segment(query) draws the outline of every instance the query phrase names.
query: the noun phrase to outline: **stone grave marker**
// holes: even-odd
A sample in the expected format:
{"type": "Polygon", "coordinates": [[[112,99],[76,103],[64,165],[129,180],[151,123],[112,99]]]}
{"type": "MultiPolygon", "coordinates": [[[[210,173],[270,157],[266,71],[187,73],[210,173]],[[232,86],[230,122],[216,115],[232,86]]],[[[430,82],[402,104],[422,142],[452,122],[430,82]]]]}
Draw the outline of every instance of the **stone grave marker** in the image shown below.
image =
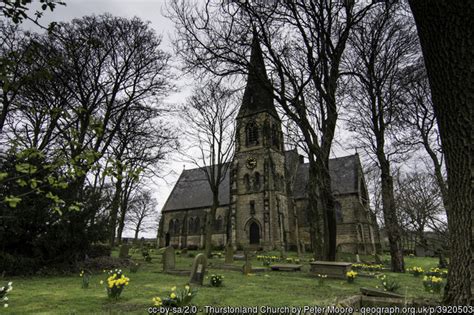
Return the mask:
{"type": "Polygon", "coordinates": [[[124,244],[125,245],[121,245],[119,253],[119,258],[124,259],[126,259],[130,257],[129,253],[130,249],[130,245],[124,244]]]}
{"type": "Polygon", "coordinates": [[[301,240],[300,239],[300,245],[299,243],[301,250],[301,252],[304,256],[305,252],[305,245],[303,241],[301,240]]]}
{"type": "Polygon", "coordinates": [[[163,253],[162,261],[163,263],[163,271],[166,272],[176,269],[175,268],[176,261],[175,256],[175,251],[173,247],[171,246],[167,246],[169,247],[166,247],[164,252],[163,253]]]}
{"type": "Polygon", "coordinates": [[[359,254],[356,254],[356,263],[361,263],[360,257],[359,254]]]}
{"type": "Polygon", "coordinates": [[[287,257],[285,249],[283,245],[281,246],[280,247],[280,255],[281,259],[285,260],[287,257]]]}
{"type": "Polygon", "coordinates": [[[225,255],[225,264],[232,264],[234,260],[234,252],[232,244],[228,243],[226,246],[225,255]]]}
{"type": "Polygon", "coordinates": [[[244,252],[245,259],[245,263],[242,270],[244,275],[247,275],[252,272],[252,266],[250,260],[248,249],[245,249],[244,252]]]}
{"type": "Polygon", "coordinates": [[[206,270],[207,264],[207,259],[205,255],[201,253],[195,257],[195,258],[193,262],[189,283],[192,284],[196,284],[203,285],[203,281],[206,270]]]}

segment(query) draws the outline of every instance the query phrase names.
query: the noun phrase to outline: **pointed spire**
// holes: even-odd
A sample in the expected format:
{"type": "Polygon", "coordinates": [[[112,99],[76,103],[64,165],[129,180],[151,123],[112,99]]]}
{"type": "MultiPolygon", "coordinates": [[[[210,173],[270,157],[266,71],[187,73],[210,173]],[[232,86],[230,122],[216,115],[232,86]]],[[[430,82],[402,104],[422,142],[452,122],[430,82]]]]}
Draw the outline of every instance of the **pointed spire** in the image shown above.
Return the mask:
{"type": "Polygon", "coordinates": [[[242,104],[237,118],[239,118],[266,111],[279,119],[279,118],[273,103],[273,95],[271,83],[267,75],[264,62],[262,50],[259,41],[256,29],[254,27],[253,32],[253,37],[251,47],[251,53],[248,74],[247,84],[244,92],[242,104]]]}

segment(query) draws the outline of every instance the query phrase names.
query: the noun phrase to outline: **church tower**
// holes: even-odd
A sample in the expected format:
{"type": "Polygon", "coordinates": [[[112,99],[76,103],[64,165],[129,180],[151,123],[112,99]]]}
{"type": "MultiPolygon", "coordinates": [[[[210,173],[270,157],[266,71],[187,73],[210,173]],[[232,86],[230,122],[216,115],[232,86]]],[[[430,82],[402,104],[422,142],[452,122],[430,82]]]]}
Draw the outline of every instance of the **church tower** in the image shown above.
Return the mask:
{"type": "Polygon", "coordinates": [[[236,150],[231,173],[231,204],[232,242],[239,247],[249,246],[268,249],[286,247],[289,240],[288,217],[288,200],[285,182],[285,159],[281,121],[274,105],[272,87],[266,73],[262,51],[255,33],[252,43],[247,83],[244,94],[241,107],[237,117],[236,150]]]}

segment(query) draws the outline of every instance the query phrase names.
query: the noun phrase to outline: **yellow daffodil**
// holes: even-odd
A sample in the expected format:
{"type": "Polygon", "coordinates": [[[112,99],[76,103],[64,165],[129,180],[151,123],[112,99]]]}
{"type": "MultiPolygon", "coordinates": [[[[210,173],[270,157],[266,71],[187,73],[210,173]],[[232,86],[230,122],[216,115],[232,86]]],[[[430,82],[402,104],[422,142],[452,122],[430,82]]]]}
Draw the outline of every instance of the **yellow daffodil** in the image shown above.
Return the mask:
{"type": "Polygon", "coordinates": [[[176,297],[176,295],[173,291],[170,295],[171,300],[172,299],[175,299],[176,297]]]}

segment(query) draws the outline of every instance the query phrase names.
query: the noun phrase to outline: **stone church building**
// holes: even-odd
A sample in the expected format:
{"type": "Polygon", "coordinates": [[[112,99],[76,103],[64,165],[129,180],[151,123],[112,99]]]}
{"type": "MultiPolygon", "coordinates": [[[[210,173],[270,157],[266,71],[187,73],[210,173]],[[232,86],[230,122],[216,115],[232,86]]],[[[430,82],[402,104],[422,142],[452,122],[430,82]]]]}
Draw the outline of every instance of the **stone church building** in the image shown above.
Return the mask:
{"type": "MultiPolygon", "coordinates": [[[[225,177],[220,186],[219,199],[220,205],[216,212],[213,240],[215,246],[222,247],[229,241],[238,248],[249,246],[266,249],[280,248],[295,249],[298,245],[310,248],[309,226],[306,211],[308,203],[307,193],[309,164],[294,150],[285,151],[280,118],[275,108],[269,80],[266,74],[262,53],[259,43],[253,40],[248,80],[236,123],[237,127],[234,159],[227,169],[225,177]]],[[[329,163],[332,190],[336,200],[337,244],[339,252],[366,253],[373,253],[380,243],[375,218],[370,215],[367,190],[359,157],[354,155],[331,159],[329,163]]],[[[159,233],[159,246],[171,245],[180,248],[200,248],[204,246],[204,224],[212,203],[212,194],[203,169],[197,168],[183,171],[162,210],[159,233]]]]}

